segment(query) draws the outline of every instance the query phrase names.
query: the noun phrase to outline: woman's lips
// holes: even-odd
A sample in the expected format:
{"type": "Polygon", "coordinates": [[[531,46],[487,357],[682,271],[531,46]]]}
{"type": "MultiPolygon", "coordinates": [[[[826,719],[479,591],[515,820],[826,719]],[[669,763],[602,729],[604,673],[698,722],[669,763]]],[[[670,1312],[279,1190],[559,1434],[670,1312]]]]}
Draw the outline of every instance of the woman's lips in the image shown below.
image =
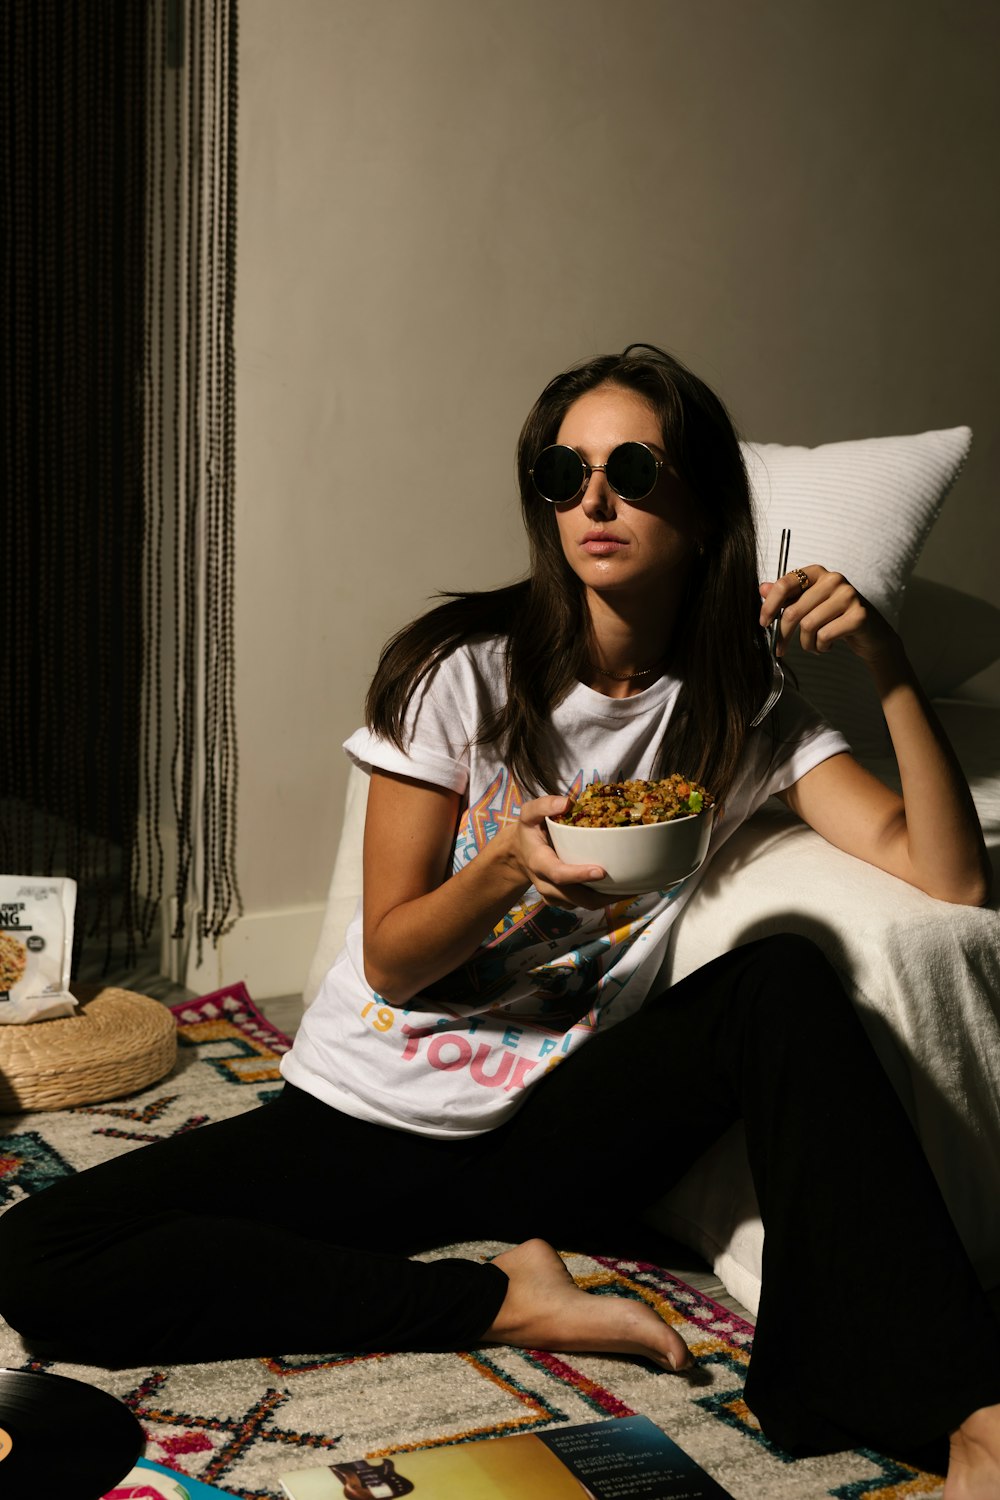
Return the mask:
{"type": "Polygon", "coordinates": [[[581,547],[591,555],[607,555],[623,549],[628,545],[627,541],[616,537],[612,534],[600,532],[590,532],[584,536],[581,542],[581,547]]]}

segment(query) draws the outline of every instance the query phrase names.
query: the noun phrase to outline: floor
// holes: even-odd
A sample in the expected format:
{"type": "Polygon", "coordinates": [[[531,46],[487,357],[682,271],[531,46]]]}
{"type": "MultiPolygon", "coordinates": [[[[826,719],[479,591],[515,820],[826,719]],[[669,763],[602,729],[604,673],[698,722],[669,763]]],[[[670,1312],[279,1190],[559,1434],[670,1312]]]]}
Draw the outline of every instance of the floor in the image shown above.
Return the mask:
{"type": "MultiPolygon", "coordinates": [[[[750,1313],[732,1297],[707,1265],[693,1251],[650,1230],[649,1245],[636,1247],[635,1254],[658,1264],[741,1317],[753,1321],[750,1313]]],[[[194,992],[173,983],[159,974],[157,961],[150,955],[140,957],[129,971],[116,973],[103,981],[158,999],[167,1004],[194,998],[194,992]]],[[[302,1012],[302,997],[296,993],[262,1000],[252,997],[258,1008],[273,1025],[290,1037],[295,1034],[302,1012]]],[[[79,978],[93,981],[96,976],[85,961],[81,964],[79,978]]]]}

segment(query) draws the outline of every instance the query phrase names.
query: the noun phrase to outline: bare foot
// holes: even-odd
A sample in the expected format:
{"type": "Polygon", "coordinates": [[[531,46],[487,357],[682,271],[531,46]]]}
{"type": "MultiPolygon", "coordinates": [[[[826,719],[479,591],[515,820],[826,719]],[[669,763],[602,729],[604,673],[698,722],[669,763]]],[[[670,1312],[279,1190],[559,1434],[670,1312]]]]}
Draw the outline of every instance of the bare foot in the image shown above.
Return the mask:
{"type": "Polygon", "coordinates": [[[509,1288],[499,1313],[484,1337],[485,1341],[554,1351],[609,1352],[644,1357],[674,1371],[690,1367],[691,1356],[682,1338],[645,1303],[621,1296],[593,1296],[577,1287],[556,1251],[542,1239],[532,1239],[495,1257],[494,1262],[509,1278],[509,1288]]]}
{"type": "Polygon", "coordinates": [[[948,1473],[944,1491],[945,1500],[996,1500],[1000,1495],[1000,1404],[976,1410],[951,1437],[948,1473]]]}

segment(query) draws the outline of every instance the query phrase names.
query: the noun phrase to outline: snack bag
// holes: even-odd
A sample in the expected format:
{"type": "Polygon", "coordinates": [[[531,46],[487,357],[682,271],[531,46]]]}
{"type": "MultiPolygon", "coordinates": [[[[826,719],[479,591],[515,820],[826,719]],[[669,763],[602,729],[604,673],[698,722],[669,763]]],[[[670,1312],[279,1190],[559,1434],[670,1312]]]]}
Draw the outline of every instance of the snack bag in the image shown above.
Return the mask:
{"type": "Polygon", "coordinates": [[[73,1014],[77,1006],[69,988],[77,884],[73,879],[0,875],[0,1024],[18,1024],[73,1014]]]}

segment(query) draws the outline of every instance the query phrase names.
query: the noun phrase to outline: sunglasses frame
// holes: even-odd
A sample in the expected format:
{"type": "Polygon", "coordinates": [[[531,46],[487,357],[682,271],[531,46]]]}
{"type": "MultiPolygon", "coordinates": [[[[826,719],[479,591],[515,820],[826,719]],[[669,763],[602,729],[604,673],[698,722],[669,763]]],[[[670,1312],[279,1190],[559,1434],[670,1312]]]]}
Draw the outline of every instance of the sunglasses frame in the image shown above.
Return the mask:
{"type": "Polygon", "coordinates": [[[620,498],[630,503],[635,503],[647,498],[653,492],[659,480],[660,470],[667,465],[667,461],[658,459],[647,443],[637,440],[625,440],[612,450],[607,461],[600,464],[590,464],[579,451],[567,444],[550,444],[541,450],[528,472],[537,494],[549,504],[573,504],[584,494],[595,471],[603,472],[610,486],[620,498]],[[574,454],[580,461],[583,473],[580,486],[575,494],[564,500],[553,500],[542,492],[535,477],[535,467],[544,454],[554,449],[563,449],[574,454]],[[615,453],[627,445],[643,448],[655,464],[655,474],[650,488],[640,495],[631,496],[622,493],[607,475],[607,468],[615,453]]]}

